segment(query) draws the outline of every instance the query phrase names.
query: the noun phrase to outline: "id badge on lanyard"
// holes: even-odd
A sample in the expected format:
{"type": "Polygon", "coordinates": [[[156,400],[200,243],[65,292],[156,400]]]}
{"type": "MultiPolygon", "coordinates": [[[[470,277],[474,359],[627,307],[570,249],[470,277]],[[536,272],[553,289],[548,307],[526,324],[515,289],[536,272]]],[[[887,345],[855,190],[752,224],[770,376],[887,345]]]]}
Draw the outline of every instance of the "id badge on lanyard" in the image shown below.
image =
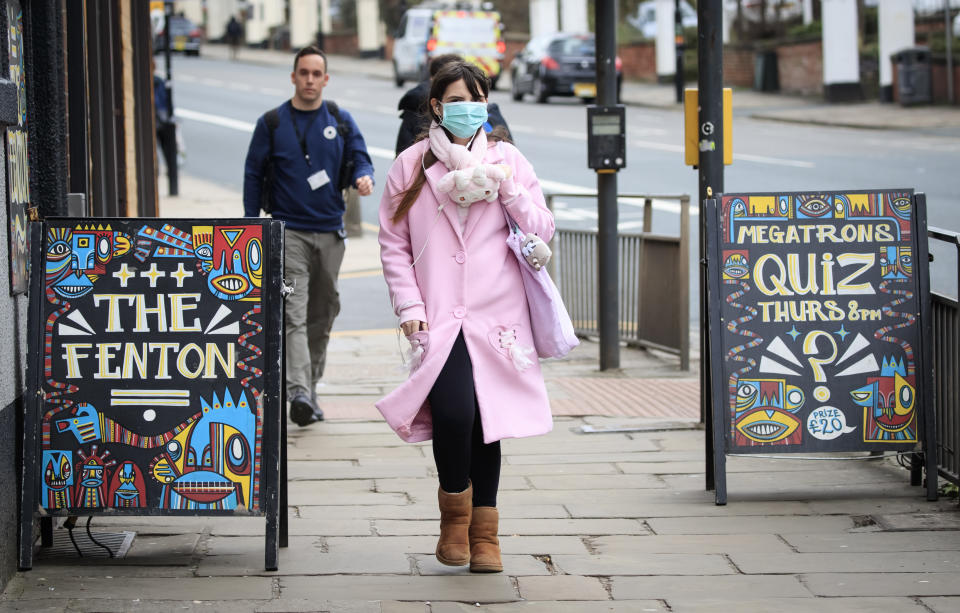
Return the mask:
{"type": "MultiPolygon", "coordinates": [[[[330,179],[325,169],[320,169],[319,171],[313,172],[307,177],[308,184],[311,190],[317,190],[330,182],[330,179]]],[[[293,114],[292,112],[290,116],[302,152],[308,166],[312,171],[312,164],[306,142],[305,135],[301,133],[293,114]]],[[[304,133],[309,133],[309,132],[319,112],[319,108],[309,119],[304,133]]]]}
{"type": "Polygon", "coordinates": [[[330,182],[330,179],[325,169],[322,169],[310,175],[307,180],[311,190],[316,190],[330,182]]]}

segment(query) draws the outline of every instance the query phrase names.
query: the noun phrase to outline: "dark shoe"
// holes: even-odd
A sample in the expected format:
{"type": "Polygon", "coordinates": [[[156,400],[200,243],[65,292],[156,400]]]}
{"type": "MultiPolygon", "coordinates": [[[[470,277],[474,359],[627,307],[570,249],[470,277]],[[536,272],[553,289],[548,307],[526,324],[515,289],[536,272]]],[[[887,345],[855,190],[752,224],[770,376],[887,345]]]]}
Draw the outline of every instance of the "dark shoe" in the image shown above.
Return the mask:
{"type": "Polygon", "coordinates": [[[289,415],[291,420],[296,424],[301,427],[323,420],[323,414],[307,394],[297,394],[290,402],[289,415]]]}

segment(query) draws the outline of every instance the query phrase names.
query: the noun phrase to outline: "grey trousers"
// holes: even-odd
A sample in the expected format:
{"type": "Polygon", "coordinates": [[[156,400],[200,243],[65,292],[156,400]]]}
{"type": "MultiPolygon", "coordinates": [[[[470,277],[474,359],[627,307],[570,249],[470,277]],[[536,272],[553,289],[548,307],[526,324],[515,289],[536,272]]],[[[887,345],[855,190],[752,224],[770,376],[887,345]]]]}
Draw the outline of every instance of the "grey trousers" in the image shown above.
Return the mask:
{"type": "Polygon", "coordinates": [[[316,384],[321,380],[325,366],[327,345],[334,320],[340,310],[340,303],[337,279],[345,251],[345,241],[334,232],[306,232],[287,229],[285,233],[285,280],[294,287],[294,292],[287,297],[285,305],[286,385],[289,400],[303,392],[316,401],[316,384]]]}

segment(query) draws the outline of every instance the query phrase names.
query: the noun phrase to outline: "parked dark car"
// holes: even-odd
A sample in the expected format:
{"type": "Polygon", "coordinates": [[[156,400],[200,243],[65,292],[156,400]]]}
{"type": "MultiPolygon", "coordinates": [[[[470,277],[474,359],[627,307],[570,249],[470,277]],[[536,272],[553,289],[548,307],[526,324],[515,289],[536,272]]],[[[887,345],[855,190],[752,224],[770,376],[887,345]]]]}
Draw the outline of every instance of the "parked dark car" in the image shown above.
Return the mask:
{"type": "MultiPolygon", "coordinates": [[[[520,101],[525,94],[532,94],[537,102],[546,102],[549,96],[575,96],[591,103],[596,97],[596,76],[595,39],[593,34],[554,33],[532,39],[514,58],[511,64],[511,91],[514,101],[520,101]]],[[[619,100],[622,80],[621,59],[616,57],[617,99],[619,100]]]]}
{"type": "MultiPolygon", "coordinates": [[[[173,15],[170,19],[171,31],[171,49],[175,52],[182,52],[188,55],[199,56],[204,31],[188,18],[173,15]]],[[[165,50],[164,22],[160,21],[159,26],[153,37],[153,47],[155,54],[165,50]]]]}

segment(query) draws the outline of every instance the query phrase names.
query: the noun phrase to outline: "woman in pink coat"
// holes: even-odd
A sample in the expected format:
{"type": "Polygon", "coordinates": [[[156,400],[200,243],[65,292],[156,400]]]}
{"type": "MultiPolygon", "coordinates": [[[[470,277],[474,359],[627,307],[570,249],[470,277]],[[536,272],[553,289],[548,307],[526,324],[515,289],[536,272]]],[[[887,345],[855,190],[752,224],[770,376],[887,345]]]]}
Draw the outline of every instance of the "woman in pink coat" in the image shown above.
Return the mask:
{"type": "Polygon", "coordinates": [[[440,486],[441,533],[436,552],[439,562],[450,565],[467,565],[474,572],[501,572],[496,502],[500,469],[500,439],[540,435],[552,429],[551,414],[542,374],[533,347],[529,314],[517,259],[505,243],[508,233],[504,209],[522,229],[549,241],[555,227],[532,166],[513,145],[488,138],[481,126],[486,119],[487,77],[473,65],[460,60],[443,68],[432,80],[428,110],[433,120],[429,135],[402,152],[389,171],[380,210],[381,259],[393,306],[412,348],[410,378],[376,404],[388,423],[406,442],[432,439],[440,486]]]}

